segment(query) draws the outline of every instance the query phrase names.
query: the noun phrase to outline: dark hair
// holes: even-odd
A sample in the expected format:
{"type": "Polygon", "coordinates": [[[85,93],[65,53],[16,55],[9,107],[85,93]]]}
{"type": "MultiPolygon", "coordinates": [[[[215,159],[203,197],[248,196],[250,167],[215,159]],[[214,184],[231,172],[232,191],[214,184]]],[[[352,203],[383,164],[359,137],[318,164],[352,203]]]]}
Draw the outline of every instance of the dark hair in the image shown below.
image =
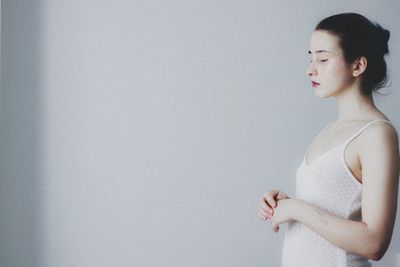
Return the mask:
{"type": "Polygon", "coordinates": [[[339,38],[339,44],[344,54],[344,58],[347,63],[352,63],[357,59],[363,56],[367,59],[367,67],[364,73],[361,87],[363,95],[370,95],[386,85],[388,80],[387,75],[387,68],[384,56],[389,53],[388,46],[388,41],[391,33],[375,22],[372,22],[360,14],[352,13],[343,13],[324,18],[315,28],[315,30],[325,30],[339,38]]]}

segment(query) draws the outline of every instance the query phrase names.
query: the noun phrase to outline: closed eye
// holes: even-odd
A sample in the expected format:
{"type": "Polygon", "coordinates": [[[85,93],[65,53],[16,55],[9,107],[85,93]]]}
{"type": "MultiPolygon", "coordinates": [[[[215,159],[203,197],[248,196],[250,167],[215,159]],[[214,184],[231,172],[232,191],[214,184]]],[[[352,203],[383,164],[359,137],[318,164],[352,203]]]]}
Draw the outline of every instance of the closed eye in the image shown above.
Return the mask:
{"type": "MultiPolygon", "coordinates": [[[[324,63],[328,61],[328,59],[318,59],[318,61],[324,63]]],[[[311,58],[309,62],[312,63],[313,61],[311,58]]]]}

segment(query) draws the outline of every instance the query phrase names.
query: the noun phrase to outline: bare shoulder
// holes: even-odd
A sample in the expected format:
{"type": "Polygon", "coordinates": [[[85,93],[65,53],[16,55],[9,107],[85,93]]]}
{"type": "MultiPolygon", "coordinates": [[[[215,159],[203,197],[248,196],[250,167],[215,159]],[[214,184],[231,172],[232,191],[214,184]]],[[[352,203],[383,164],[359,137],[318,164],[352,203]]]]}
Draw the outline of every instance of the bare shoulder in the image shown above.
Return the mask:
{"type": "Polygon", "coordinates": [[[394,145],[398,143],[398,137],[397,130],[390,124],[384,121],[378,121],[371,125],[367,131],[365,131],[363,140],[368,143],[368,144],[377,142],[380,143],[390,143],[394,145]]]}
{"type": "Polygon", "coordinates": [[[378,121],[372,125],[364,132],[359,140],[359,150],[361,154],[370,153],[379,154],[383,153],[385,154],[389,154],[398,156],[399,152],[398,134],[396,129],[390,124],[384,121],[378,121]]]}

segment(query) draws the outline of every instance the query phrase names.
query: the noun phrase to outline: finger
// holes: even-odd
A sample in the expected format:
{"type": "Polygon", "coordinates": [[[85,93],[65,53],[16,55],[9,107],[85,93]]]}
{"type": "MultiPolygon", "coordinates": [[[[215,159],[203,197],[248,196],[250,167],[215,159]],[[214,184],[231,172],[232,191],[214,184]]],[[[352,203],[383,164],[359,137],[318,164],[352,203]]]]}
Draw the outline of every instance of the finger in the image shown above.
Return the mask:
{"type": "Polygon", "coordinates": [[[273,224],[272,228],[274,232],[279,232],[280,227],[278,226],[280,225],[274,224],[273,224]]]}
{"type": "Polygon", "coordinates": [[[260,212],[257,213],[257,214],[260,219],[266,220],[271,218],[271,216],[263,214],[260,212]]]}
{"type": "Polygon", "coordinates": [[[287,199],[288,197],[285,193],[281,192],[279,192],[277,196],[277,199],[287,199]]]}
{"type": "Polygon", "coordinates": [[[267,213],[271,215],[273,214],[273,210],[268,203],[267,204],[265,200],[263,201],[261,201],[259,207],[261,209],[267,213]]]}
{"type": "Polygon", "coordinates": [[[266,195],[265,193],[265,197],[267,204],[268,204],[273,208],[277,207],[276,206],[276,202],[274,198],[275,198],[276,194],[271,194],[267,193],[266,195]]]}
{"type": "Polygon", "coordinates": [[[265,219],[269,219],[273,216],[272,215],[266,212],[261,209],[259,209],[258,212],[259,216],[265,219]]]}
{"type": "Polygon", "coordinates": [[[266,206],[268,205],[264,203],[263,205],[261,202],[258,208],[258,210],[267,216],[267,215],[269,216],[273,216],[273,209],[268,206],[266,206]]]}

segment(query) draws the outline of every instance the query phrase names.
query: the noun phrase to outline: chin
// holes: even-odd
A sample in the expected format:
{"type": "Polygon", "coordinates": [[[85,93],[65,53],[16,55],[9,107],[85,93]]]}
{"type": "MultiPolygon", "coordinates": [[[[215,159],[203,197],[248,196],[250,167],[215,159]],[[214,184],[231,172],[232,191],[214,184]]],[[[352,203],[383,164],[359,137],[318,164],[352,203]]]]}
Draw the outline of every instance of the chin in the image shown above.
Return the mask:
{"type": "Polygon", "coordinates": [[[319,97],[320,98],[325,98],[332,97],[333,95],[332,93],[328,92],[325,91],[325,92],[321,90],[321,91],[316,90],[315,92],[315,96],[319,97]]]}
{"type": "Polygon", "coordinates": [[[322,87],[318,88],[315,88],[314,91],[315,95],[320,98],[325,98],[334,97],[336,96],[343,91],[342,88],[335,88],[337,87],[331,88],[327,88],[322,87]]]}

